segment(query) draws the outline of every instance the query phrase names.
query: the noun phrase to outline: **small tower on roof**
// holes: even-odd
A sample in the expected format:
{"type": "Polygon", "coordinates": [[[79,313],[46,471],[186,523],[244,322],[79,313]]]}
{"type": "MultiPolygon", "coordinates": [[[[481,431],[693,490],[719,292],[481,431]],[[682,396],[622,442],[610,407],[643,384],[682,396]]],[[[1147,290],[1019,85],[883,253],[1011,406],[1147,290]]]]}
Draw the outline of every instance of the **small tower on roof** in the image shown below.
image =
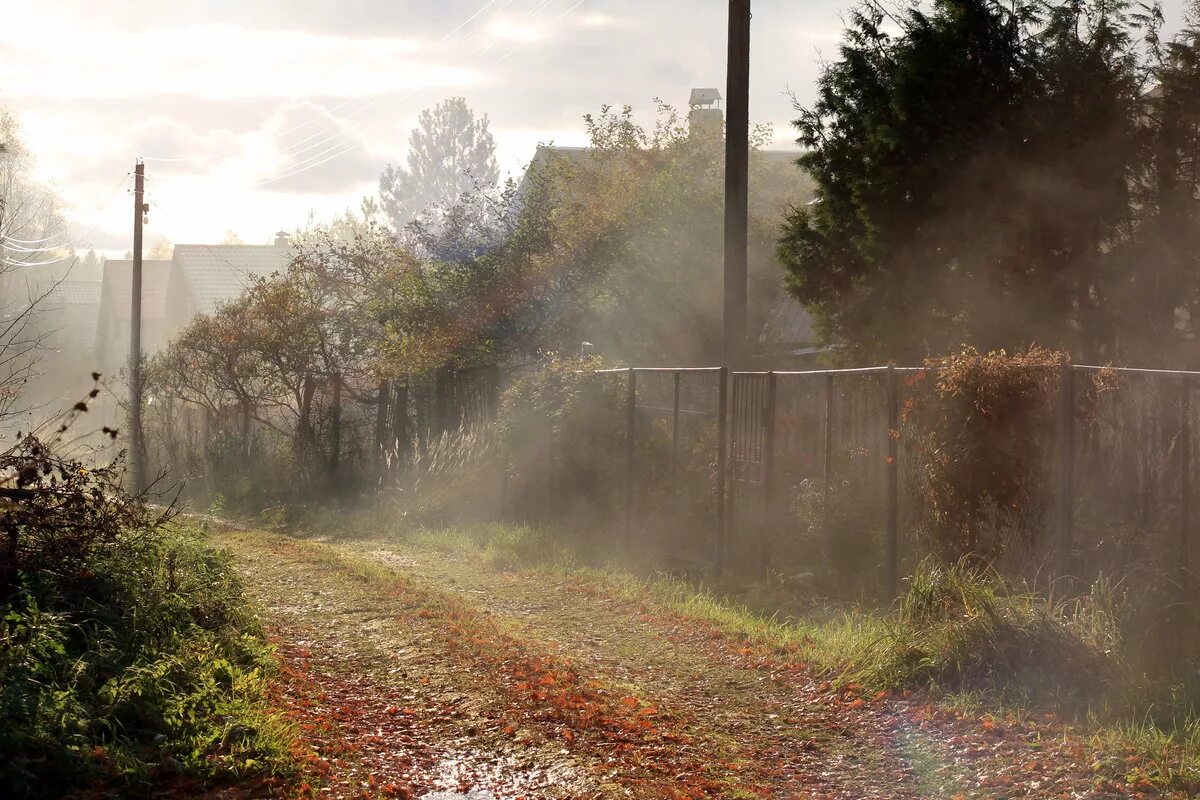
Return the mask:
{"type": "Polygon", "coordinates": [[[692,136],[702,136],[710,138],[722,138],[724,131],[724,116],[721,106],[722,96],[719,90],[715,88],[698,88],[692,90],[689,102],[689,131],[692,136]]]}

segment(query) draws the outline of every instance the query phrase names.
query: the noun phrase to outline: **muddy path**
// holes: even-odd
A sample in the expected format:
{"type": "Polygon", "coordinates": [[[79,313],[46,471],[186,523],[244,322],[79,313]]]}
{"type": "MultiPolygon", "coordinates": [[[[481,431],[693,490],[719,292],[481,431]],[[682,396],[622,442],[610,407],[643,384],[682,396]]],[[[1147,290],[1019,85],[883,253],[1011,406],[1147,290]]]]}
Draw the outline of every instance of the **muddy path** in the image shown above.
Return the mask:
{"type": "Polygon", "coordinates": [[[1023,727],[992,720],[955,719],[914,699],[871,697],[837,689],[794,657],[760,650],[714,629],[566,576],[496,570],[475,559],[378,541],[322,542],[235,531],[217,538],[234,552],[277,637],[287,682],[282,701],[312,743],[313,790],[321,797],[447,797],[440,791],[477,798],[731,797],[818,798],[1130,797],[1139,790],[1104,776],[1109,770],[1068,731],[1052,725],[1023,727]]]}

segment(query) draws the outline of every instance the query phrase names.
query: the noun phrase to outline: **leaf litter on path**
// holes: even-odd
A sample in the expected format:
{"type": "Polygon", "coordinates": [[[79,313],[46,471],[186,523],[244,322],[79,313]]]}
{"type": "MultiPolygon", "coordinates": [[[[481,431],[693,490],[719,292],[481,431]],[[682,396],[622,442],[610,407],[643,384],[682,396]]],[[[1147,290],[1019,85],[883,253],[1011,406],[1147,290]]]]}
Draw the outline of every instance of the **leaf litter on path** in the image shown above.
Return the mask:
{"type": "Polygon", "coordinates": [[[442,797],[462,798],[657,797],[952,798],[1094,798],[1155,796],[1150,788],[1053,720],[1017,724],[954,716],[917,698],[869,697],[814,673],[792,653],[773,652],[653,604],[615,597],[584,581],[548,580],[544,574],[498,573],[434,552],[393,553],[380,545],[299,543],[283,538],[239,533],[231,539],[264,602],[284,627],[282,636],[309,640],[307,668],[325,693],[353,690],[375,699],[370,703],[334,697],[333,732],[347,750],[328,765],[324,779],[335,791],[321,797],[442,797]]]}

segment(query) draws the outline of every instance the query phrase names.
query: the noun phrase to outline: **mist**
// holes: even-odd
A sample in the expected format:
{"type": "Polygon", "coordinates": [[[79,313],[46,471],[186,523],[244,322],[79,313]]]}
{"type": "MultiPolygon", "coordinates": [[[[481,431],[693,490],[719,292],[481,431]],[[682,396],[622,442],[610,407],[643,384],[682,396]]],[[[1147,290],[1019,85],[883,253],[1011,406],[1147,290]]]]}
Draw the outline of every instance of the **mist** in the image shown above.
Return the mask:
{"type": "Polygon", "coordinates": [[[66,1],[14,12],[5,30],[59,36],[63,56],[49,60],[14,33],[0,33],[0,55],[16,77],[0,119],[0,791],[17,798],[170,795],[488,800],[524,797],[1193,797],[1200,789],[1200,615],[1197,610],[1195,321],[1200,313],[1200,20],[1196,9],[1089,2],[789,4],[774,0],[645,5],[618,0],[476,1],[394,7],[256,8],[81,9],[66,1]],[[81,61],[83,35],[112,54],[81,61]],[[237,69],[211,56],[225,50],[245,55],[237,69]]]}

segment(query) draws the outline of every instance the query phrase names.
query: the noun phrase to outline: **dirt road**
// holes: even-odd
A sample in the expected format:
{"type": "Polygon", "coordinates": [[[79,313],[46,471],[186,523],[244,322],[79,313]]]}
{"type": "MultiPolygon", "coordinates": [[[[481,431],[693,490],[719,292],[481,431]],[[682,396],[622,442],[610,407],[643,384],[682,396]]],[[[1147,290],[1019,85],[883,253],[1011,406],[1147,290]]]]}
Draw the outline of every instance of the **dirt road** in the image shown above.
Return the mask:
{"type": "Polygon", "coordinates": [[[322,542],[251,532],[217,534],[218,542],[233,550],[273,629],[286,671],[280,701],[305,733],[312,778],[303,790],[319,797],[632,798],[838,798],[1113,797],[1152,796],[1148,788],[1127,782],[1121,754],[1100,754],[1058,723],[956,718],[915,699],[861,696],[853,686],[840,691],[804,663],[799,654],[763,649],[697,620],[606,592],[599,584],[568,576],[494,570],[475,559],[376,541],[322,542]]]}

